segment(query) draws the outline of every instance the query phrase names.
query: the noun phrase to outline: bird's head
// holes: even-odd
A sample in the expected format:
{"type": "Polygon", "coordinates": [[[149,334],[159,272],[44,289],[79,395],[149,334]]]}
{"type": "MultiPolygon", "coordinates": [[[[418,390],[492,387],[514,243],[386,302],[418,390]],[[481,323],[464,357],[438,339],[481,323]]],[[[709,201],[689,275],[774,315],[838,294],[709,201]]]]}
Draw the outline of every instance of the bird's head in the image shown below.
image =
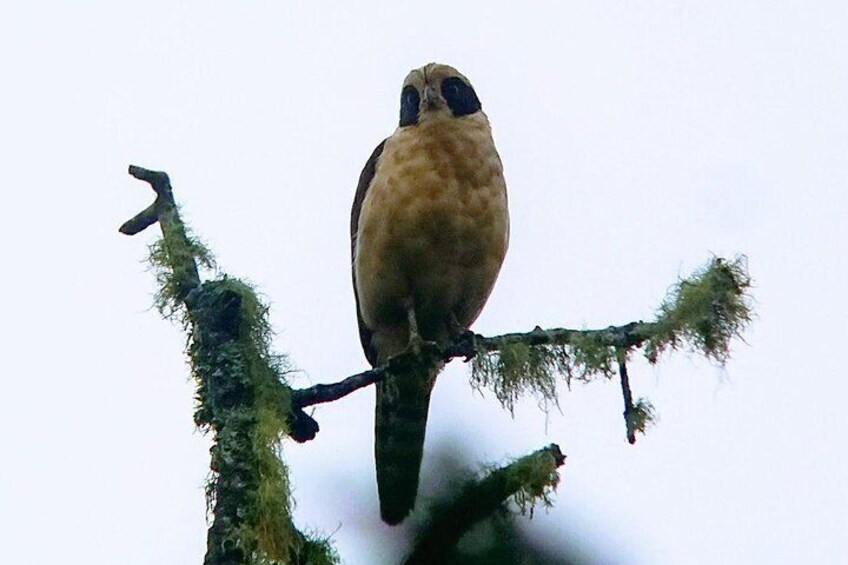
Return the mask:
{"type": "Polygon", "coordinates": [[[474,114],[481,111],[481,104],[473,88],[467,78],[450,66],[436,63],[432,63],[411,71],[404,81],[401,96],[400,127],[413,126],[432,119],[449,118],[457,118],[474,114]]]}

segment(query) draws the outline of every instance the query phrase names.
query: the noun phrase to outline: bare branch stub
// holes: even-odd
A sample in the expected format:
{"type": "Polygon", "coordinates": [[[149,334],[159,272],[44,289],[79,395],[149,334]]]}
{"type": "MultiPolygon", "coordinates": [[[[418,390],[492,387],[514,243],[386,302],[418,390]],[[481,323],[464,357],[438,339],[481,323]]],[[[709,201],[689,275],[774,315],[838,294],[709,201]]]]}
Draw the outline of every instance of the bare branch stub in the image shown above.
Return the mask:
{"type": "Polygon", "coordinates": [[[623,413],[626,425],[627,437],[628,441],[631,445],[636,443],[634,420],[635,410],[633,402],[626,361],[626,352],[620,348],[617,353],[620,380],[625,408],[623,413]]]}
{"type": "Polygon", "coordinates": [[[292,405],[301,408],[317,404],[335,401],[359,389],[375,383],[381,380],[386,371],[386,367],[379,367],[356,374],[336,383],[315,385],[311,387],[292,391],[292,405]]]}
{"type": "Polygon", "coordinates": [[[161,171],[153,171],[130,164],[128,171],[130,175],[151,185],[157,196],[155,202],[123,224],[118,230],[125,235],[135,235],[158,221],[161,213],[165,205],[175,206],[168,174],[161,171]]]}
{"type": "Polygon", "coordinates": [[[293,405],[288,419],[289,429],[289,436],[299,443],[304,443],[315,438],[320,428],[316,420],[309,415],[299,406],[293,405]]]}

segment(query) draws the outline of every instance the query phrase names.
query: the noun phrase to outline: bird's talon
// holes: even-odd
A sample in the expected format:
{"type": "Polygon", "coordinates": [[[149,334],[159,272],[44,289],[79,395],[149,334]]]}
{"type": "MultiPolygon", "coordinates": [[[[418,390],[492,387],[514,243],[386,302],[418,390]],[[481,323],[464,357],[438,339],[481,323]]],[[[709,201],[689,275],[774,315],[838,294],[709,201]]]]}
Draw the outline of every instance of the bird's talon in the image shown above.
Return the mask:
{"type": "Polygon", "coordinates": [[[426,343],[426,341],[421,338],[419,334],[415,333],[410,336],[408,350],[412,352],[416,357],[420,357],[423,348],[426,343]]]}

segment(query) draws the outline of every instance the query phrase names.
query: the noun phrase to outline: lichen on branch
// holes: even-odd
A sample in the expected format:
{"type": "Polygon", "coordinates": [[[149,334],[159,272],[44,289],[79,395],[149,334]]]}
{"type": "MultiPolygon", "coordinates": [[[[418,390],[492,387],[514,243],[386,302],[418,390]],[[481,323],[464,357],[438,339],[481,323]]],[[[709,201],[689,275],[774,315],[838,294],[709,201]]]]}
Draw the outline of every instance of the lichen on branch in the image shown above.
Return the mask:
{"type": "Polygon", "coordinates": [[[560,345],[542,346],[531,346],[523,342],[503,343],[497,354],[482,353],[475,356],[471,362],[471,383],[477,388],[489,387],[502,405],[512,413],[517,400],[528,394],[534,394],[544,402],[557,402],[556,387],[557,383],[556,374],[569,371],[569,361],[566,348],[560,345]]]}
{"type": "Polygon", "coordinates": [[[208,533],[205,565],[310,563],[327,564],[338,563],[338,557],[325,538],[301,534],[292,523],[288,470],[281,457],[280,442],[289,431],[292,392],[283,379],[289,369],[285,357],[271,354],[271,328],[267,318],[268,310],[250,285],[224,274],[201,283],[197,265],[210,269],[215,266],[210,254],[181,221],[167,174],[131,166],[130,174],[151,184],[157,195],[155,203],[121,226],[122,233],[132,235],[159,221],[163,237],[150,247],[150,262],[160,285],[155,304],[164,316],[178,319],[188,333],[188,352],[197,386],[195,421],[201,429],[212,432],[211,475],[206,488],[208,506],[213,517],[208,533]]]}
{"type": "Polygon", "coordinates": [[[645,355],[653,363],[657,361],[658,356],[668,349],[687,348],[721,364],[728,361],[732,339],[740,336],[753,317],[750,292],[752,282],[747,269],[747,259],[743,256],[738,256],[731,261],[715,256],[708,263],[688,278],[680,280],[672,289],[658,311],[657,319],[646,333],[645,355]]]}
{"type": "Polygon", "coordinates": [[[216,441],[211,451],[211,467],[214,472],[207,488],[207,501],[215,516],[212,528],[223,546],[234,549],[221,551],[221,555],[262,556],[285,563],[297,539],[291,520],[291,507],[287,468],[280,457],[279,447],[287,428],[286,412],[289,390],[279,379],[286,369],[285,359],[269,352],[270,329],[266,317],[267,309],[248,285],[235,279],[225,277],[203,283],[190,311],[193,322],[190,329],[189,350],[193,374],[198,385],[195,421],[200,428],[214,432],[216,441]],[[234,524],[235,528],[227,528],[224,524],[234,524]]]}
{"type": "Polygon", "coordinates": [[[444,505],[431,509],[428,522],[419,536],[413,551],[403,563],[406,565],[441,563],[463,534],[478,522],[512,502],[521,513],[531,515],[536,505],[551,506],[550,496],[560,482],[558,468],[564,465],[566,457],[555,443],[512,462],[500,468],[490,468],[485,477],[468,481],[457,495],[444,505]]]}
{"type": "MultiPolygon", "coordinates": [[[[534,395],[543,406],[557,403],[557,377],[562,376],[569,387],[574,380],[588,382],[598,377],[613,378],[620,363],[624,363],[632,351],[643,347],[646,358],[653,364],[664,351],[686,348],[721,364],[728,360],[732,338],[739,337],[752,318],[750,290],[751,282],[744,255],[729,261],[716,256],[690,277],[677,282],[659,308],[656,319],[651,322],[635,322],[599,330],[543,329],[537,328],[530,332],[475,339],[476,352],[471,367],[471,382],[476,387],[490,389],[505,408],[513,412],[516,400],[528,394],[534,395]]],[[[643,432],[653,419],[654,409],[646,399],[632,402],[625,372],[620,371],[626,407],[625,415],[630,443],[634,441],[634,431],[643,432]]]]}

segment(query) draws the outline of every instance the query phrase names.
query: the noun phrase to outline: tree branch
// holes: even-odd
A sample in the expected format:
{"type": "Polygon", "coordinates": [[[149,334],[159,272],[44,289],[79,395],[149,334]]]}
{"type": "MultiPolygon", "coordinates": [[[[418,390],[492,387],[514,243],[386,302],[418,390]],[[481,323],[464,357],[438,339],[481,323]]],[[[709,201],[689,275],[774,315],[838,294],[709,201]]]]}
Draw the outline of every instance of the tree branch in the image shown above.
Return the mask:
{"type": "Polygon", "coordinates": [[[493,513],[511,497],[515,500],[522,512],[531,512],[537,500],[549,505],[549,492],[557,487],[559,480],[557,469],[565,463],[566,457],[555,443],[522,458],[506,466],[495,470],[479,481],[468,484],[458,496],[448,503],[446,507],[436,511],[427,528],[420,536],[413,551],[405,561],[403,565],[419,565],[445,562],[445,558],[462,536],[475,524],[493,513]]]}
{"type": "Polygon", "coordinates": [[[529,332],[504,334],[499,336],[479,339],[476,343],[480,350],[487,352],[499,351],[511,345],[520,344],[531,346],[554,345],[571,345],[578,341],[592,339],[598,346],[625,348],[640,347],[651,333],[654,324],[640,321],[635,321],[619,326],[610,326],[603,329],[581,330],[562,328],[557,328],[545,330],[538,326],[529,332]]]}
{"type": "MultiPolygon", "coordinates": [[[[443,347],[431,342],[425,344],[430,350],[427,355],[448,362],[456,358],[463,358],[465,362],[472,360],[476,355],[494,352],[519,344],[530,346],[553,345],[570,345],[576,340],[594,339],[600,346],[617,347],[639,347],[643,342],[652,325],[642,322],[633,322],[620,326],[611,326],[605,329],[581,330],[558,328],[545,330],[539,327],[524,333],[512,333],[489,337],[471,332],[466,332],[443,347]]],[[[382,380],[385,374],[391,372],[394,365],[406,365],[423,361],[412,352],[406,352],[397,356],[384,365],[352,375],[336,383],[314,385],[309,388],[292,390],[292,404],[300,408],[338,400],[360,389],[371,385],[382,380]]]]}
{"type": "Polygon", "coordinates": [[[291,418],[297,423],[296,433],[314,436],[318,425],[304,413],[290,410],[289,389],[281,379],[285,360],[270,353],[270,327],[267,320],[267,307],[261,304],[252,288],[236,279],[225,277],[201,283],[197,263],[208,267],[213,264],[207,250],[189,234],[179,215],[167,173],[130,166],[131,175],[150,184],[157,196],[155,202],[120,227],[122,233],[133,236],[158,221],[163,237],[151,247],[151,260],[160,285],[156,306],[166,315],[178,313],[189,336],[188,352],[198,389],[195,421],[199,428],[213,431],[213,444],[210,450],[212,474],[207,485],[207,503],[212,510],[213,520],[208,530],[205,565],[256,565],[268,563],[336,563],[338,558],[325,540],[317,540],[298,531],[292,523],[287,469],[279,456],[279,444],[291,418]]]}
{"type": "Polygon", "coordinates": [[[352,375],[337,383],[325,384],[318,384],[311,387],[292,391],[292,405],[301,408],[318,404],[331,402],[342,398],[360,389],[371,385],[381,380],[387,371],[387,366],[382,366],[352,375]]]}
{"type": "Polygon", "coordinates": [[[618,369],[624,402],[628,442],[635,443],[635,432],[643,432],[653,418],[653,407],[644,399],[633,402],[626,362],[631,351],[642,347],[650,363],[655,363],[662,352],[687,347],[720,363],[725,362],[729,354],[730,340],[740,335],[752,316],[748,293],[751,283],[744,256],[730,261],[715,257],[706,266],[675,286],[658,310],[657,319],[651,322],[636,321],[603,329],[579,330],[565,328],[543,329],[538,326],[529,332],[486,337],[468,331],[443,347],[431,342],[423,357],[416,358],[410,351],[390,360],[388,364],[352,376],[334,384],[322,384],[292,392],[292,404],[298,408],[334,401],[381,380],[394,364],[427,364],[437,360],[447,362],[458,357],[472,361],[472,382],[475,386],[491,388],[500,402],[511,412],[518,398],[530,391],[540,397],[543,402],[557,403],[557,376],[563,375],[569,386],[572,379],[587,382],[598,376],[612,378],[618,369]]]}

